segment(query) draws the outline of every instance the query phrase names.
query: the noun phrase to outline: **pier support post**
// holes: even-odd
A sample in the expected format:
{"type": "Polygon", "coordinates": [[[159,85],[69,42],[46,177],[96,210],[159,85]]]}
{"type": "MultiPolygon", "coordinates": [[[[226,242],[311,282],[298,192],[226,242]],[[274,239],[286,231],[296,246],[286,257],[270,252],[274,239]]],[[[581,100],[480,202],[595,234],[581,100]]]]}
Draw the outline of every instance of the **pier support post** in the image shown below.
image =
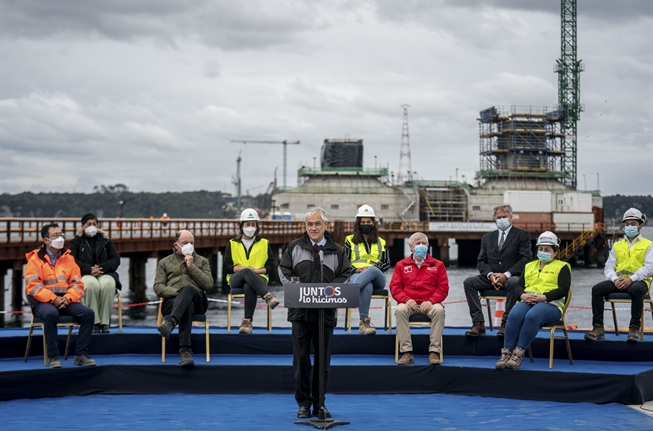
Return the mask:
{"type": "MultiPolygon", "coordinates": [[[[140,254],[130,256],[129,273],[129,286],[132,293],[132,301],[135,303],[147,302],[146,289],[147,289],[146,278],[146,265],[149,254],[138,253],[140,254]]],[[[129,315],[132,319],[145,319],[145,307],[131,307],[128,311],[129,315]]]]}
{"type": "Polygon", "coordinates": [[[445,240],[443,241],[437,241],[440,243],[439,246],[440,259],[445,265],[446,266],[450,266],[449,247],[448,242],[449,241],[445,240]]]}
{"type": "MultiPolygon", "coordinates": [[[[23,260],[13,260],[12,277],[12,311],[17,312],[22,311],[23,297],[23,260]]],[[[13,315],[12,326],[22,327],[22,313],[17,313],[13,315]]]]}

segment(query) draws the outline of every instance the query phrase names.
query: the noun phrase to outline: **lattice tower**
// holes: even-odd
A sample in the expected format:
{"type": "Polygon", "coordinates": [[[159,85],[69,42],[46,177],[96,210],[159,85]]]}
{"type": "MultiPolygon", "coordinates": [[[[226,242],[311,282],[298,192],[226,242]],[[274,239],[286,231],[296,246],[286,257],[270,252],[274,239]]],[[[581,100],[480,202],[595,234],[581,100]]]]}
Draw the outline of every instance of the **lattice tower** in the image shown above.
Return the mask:
{"type": "Polygon", "coordinates": [[[399,185],[403,185],[407,182],[413,180],[411,164],[410,143],[409,135],[408,116],[407,109],[411,106],[409,105],[405,104],[400,106],[403,108],[403,121],[402,128],[401,147],[399,164],[399,168],[397,174],[397,182],[399,185]]]}

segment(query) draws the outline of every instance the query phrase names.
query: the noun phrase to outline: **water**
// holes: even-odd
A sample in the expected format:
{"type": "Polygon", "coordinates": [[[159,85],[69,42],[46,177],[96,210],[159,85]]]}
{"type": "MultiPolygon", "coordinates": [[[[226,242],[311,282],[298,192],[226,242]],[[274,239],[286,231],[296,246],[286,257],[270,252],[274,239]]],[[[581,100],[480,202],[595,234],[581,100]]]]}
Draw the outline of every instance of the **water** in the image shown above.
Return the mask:
{"type": "MultiPolygon", "coordinates": [[[[573,296],[566,318],[567,324],[575,324],[580,328],[587,328],[591,326],[591,287],[605,279],[601,268],[572,268],[572,280],[573,296]]],[[[457,327],[471,326],[471,322],[462,284],[465,277],[478,275],[476,268],[460,268],[452,266],[447,269],[450,287],[449,294],[445,302],[446,318],[446,326],[457,327]]],[[[222,294],[210,295],[209,308],[207,314],[212,326],[227,326],[227,294],[222,294]]],[[[156,321],[157,304],[145,306],[145,319],[131,319],[128,308],[123,309],[123,325],[154,326],[156,321]]],[[[132,303],[128,286],[128,275],[129,259],[123,258],[118,271],[123,285],[121,293],[123,305],[132,303]]],[[[146,294],[149,301],[154,301],[158,299],[151,288],[156,270],[156,259],[149,259],[146,266],[146,279],[149,287],[146,294]]],[[[382,328],[384,320],[383,300],[373,300],[370,316],[374,325],[382,328]]],[[[286,309],[279,307],[272,312],[274,327],[289,327],[286,309]]],[[[629,305],[623,304],[617,312],[619,327],[627,327],[630,319],[629,305]]],[[[261,329],[268,324],[264,306],[257,308],[254,318],[254,326],[261,329]]],[[[238,326],[243,316],[243,306],[235,303],[232,308],[232,326],[238,326]]],[[[11,269],[5,277],[5,304],[11,305],[11,269]]],[[[270,289],[283,305],[283,286],[270,286],[270,289]]],[[[611,313],[606,312],[604,316],[606,327],[613,327],[611,313]]],[[[344,325],[345,310],[338,310],[338,326],[344,325]]],[[[356,328],[358,320],[358,311],[354,309],[351,314],[356,328]]],[[[394,267],[385,274],[389,284],[394,267]]],[[[113,312],[112,325],[117,325],[117,312],[113,312]]],[[[23,318],[23,327],[29,322],[29,318],[23,318]]],[[[487,320],[487,310],[483,308],[484,315],[487,320]]],[[[29,311],[29,306],[24,306],[23,311],[29,311]]],[[[259,299],[259,305],[264,305],[263,301],[259,299]]]]}

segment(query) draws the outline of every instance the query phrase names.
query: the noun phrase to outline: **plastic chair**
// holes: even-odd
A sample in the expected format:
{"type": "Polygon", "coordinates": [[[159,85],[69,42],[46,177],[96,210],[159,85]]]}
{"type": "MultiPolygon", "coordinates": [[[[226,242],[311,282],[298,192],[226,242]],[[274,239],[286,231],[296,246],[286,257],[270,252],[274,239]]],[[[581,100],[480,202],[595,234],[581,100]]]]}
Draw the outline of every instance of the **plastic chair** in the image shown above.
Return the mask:
{"type": "MultiPolygon", "coordinates": [[[[430,326],[431,322],[430,318],[426,315],[422,314],[417,314],[409,317],[409,326],[430,326]]],[[[395,336],[395,362],[398,363],[399,361],[399,349],[398,336],[395,336]]],[[[440,362],[443,363],[443,354],[444,346],[442,336],[441,337],[440,350],[439,354],[440,358],[440,362]]]]}
{"type": "MultiPolygon", "coordinates": [[[[67,327],[68,331],[65,350],[64,353],[64,360],[67,360],[73,326],[79,326],[79,323],[71,316],[59,316],[59,319],[57,323],[57,327],[67,327]]],[[[43,320],[32,316],[29,333],[24,358],[24,362],[27,362],[28,357],[31,345],[31,341],[34,328],[39,327],[44,331],[44,324],[43,320]]],[[[47,361],[48,355],[46,339],[44,333],[41,334],[43,341],[44,365],[47,366],[47,361]]]]}
{"type": "MultiPolygon", "coordinates": [[[[570,287],[562,312],[561,319],[553,322],[548,322],[540,326],[540,328],[550,330],[549,365],[549,369],[553,368],[554,345],[554,341],[556,338],[565,340],[568,358],[569,358],[570,364],[573,364],[572,354],[571,352],[568,334],[564,319],[566,311],[571,300],[572,295],[572,291],[570,287]],[[555,336],[555,330],[563,330],[563,336],[555,336]]],[[[533,361],[534,363],[531,346],[529,344],[528,351],[531,364],[533,361]]]]}
{"type": "MultiPolygon", "coordinates": [[[[390,294],[388,289],[373,289],[371,299],[380,299],[384,300],[385,304],[384,323],[384,329],[388,331],[389,334],[392,334],[392,302],[390,294]]],[[[345,320],[345,325],[349,333],[351,333],[352,323],[352,309],[348,307],[346,314],[345,320]]]]}
{"type": "Polygon", "coordinates": [[[503,290],[499,290],[489,289],[491,290],[480,291],[479,294],[480,299],[485,299],[485,305],[481,301],[481,306],[487,307],[488,313],[488,319],[490,330],[491,332],[494,329],[493,324],[494,319],[493,315],[490,300],[506,300],[507,291],[503,290]]]}
{"type": "MultiPolygon", "coordinates": [[[[233,299],[238,298],[244,298],[245,297],[244,293],[244,289],[233,289],[233,287],[228,295],[228,305],[227,328],[227,332],[229,333],[231,329],[231,321],[232,303],[233,299]]],[[[267,305],[267,326],[268,332],[272,332],[272,309],[267,305]]]]}
{"type": "MultiPolygon", "coordinates": [[[[205,328],[205,342],[206,358],[206,362],[210,362],[210,344],[209,323],[207,318],[205,314],[194,314],[192,317],[192,324],[203,325],[205,328]]],[[[165,316],[162,315],[162,310],[163,298],[159,298],[160,302],[159,302],[157,322],[157,326],[161,325],[162,322],[165,316]]],[[[165,362],[166,354],[166,339],[162,336],[162,362],[165,362]]]]}
{"type": "MultiPolygon", "coordinates": [[[[630,294],[626,292],[618,292],[606,295],[605,302],[611,304],[611,310],[612,312],[615,330],[615,335],[619,337],[619,332],[616,313],[616,309],[615,304],[620,303],[628,303],[632,304],[632,298],[630,294]]],[[[646,293],[643,298],[642,310],[640,326],[640,333],[642,341],[644,337],[644,312],[645,304],[650,303],[652,304],[651,314],[653,315],[653,302],[649,293],[646,293]]]]}

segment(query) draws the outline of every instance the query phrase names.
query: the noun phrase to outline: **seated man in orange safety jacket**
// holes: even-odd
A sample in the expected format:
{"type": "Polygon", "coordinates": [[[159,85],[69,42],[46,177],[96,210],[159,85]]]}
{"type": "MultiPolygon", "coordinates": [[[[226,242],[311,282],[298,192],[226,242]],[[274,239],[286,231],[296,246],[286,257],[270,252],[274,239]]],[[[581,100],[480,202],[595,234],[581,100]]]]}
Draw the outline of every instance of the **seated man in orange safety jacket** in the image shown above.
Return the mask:
{"type": "Polygon", "coordinates": [[[40,248],[26,254],[27,264],[25,271],[25,289],[34,317],[42,319],[44,324],[44,334],[47,348],[48,364],[50,368],[61,368],[59,356],[57,325],[60,316],[71,316],[80,323],[80,327],[75,352],[74,365],[93,366],[97,363],[88,356],[88,348],[92,334],[94,323],[94,311],[80,303],[84,290],[80,270],[69,250],[64,248],[65,239],[61,228],[55,223],[43,225],[40,233],[44,243],[40,248]]]}

